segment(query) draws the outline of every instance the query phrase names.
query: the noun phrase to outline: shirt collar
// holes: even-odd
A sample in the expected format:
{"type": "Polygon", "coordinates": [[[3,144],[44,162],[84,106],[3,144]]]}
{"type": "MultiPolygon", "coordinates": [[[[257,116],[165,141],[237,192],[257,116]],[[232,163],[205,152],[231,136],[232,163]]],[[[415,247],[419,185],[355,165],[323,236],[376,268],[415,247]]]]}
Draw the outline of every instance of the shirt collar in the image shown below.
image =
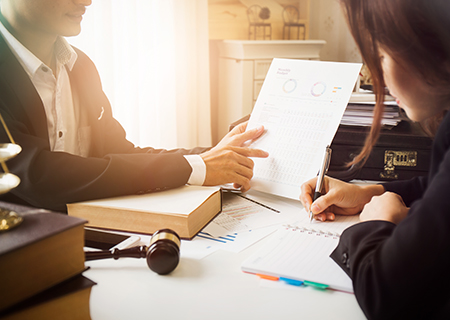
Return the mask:
{"type": "MultiPolygon", "coordinates": [[[[3,36],[11,49],[23,66],[26,72],[30,74],[31,76],[34,75],[38,68],[45,63],[38,58],[21,43],[8,31],[0,21],[0,32],[3,36]]],[[[66,39],[62,37],[58,37],[56,41],[54,46],[55,54],[57,61],[63,65],[67,65],[67,66],[71,71],[77,59],[77,55],[73,48],[69,44],[66,39]]]]}
{"type": "Polygon", "coordinates": [[[64,37],[58,37],[55,43],[55,47],[54,48],[56,57],[58,62],[59,62],[63,65],[67,65],[67,66],[71,71],[77,59],[77,54],[70,44],[67,41],[64,37]]]}

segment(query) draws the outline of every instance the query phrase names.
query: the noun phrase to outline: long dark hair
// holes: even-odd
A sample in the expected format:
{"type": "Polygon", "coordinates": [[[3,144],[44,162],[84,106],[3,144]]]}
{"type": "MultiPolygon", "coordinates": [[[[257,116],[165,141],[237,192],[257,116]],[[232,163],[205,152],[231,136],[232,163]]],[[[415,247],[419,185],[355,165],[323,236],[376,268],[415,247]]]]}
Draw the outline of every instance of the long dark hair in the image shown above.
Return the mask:
{"type": "MultiPolygon", "coordinates": [[[[340,0],[351,31],[365,62],[371,73],[376,101],[373,124],[364,146],[360,153],[351,164],[364,164],[379,136],[384,106],[385,86],[379,52],[379,48],[383,48],[392,58],[409,70],[417,75],[434,88],[437,95],[442,95],[442,101],[450,102],[450,0],[340,0]]],[[[431,123],[434,119],[428,119],[428,124],[432,127],[431,123]]],[[[438,114],[435,119],[441,118],[438,114]]]]}

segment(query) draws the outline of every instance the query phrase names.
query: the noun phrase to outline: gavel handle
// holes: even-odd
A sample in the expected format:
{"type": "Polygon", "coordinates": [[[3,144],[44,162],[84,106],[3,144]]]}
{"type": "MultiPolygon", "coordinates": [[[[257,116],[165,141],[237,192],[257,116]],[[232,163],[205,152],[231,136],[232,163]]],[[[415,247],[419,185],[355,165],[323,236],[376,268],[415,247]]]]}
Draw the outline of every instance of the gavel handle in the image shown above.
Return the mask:
{"type": "Polygon", "coordinates": [[[85,261],[104,259],[113,258],[116,260],[123,257],[136,258],[142,258],[146,257],[147,251],[147,246],[139,246],[121,250],[117,249],[100,251],[93,251],[85,252],[85,261]]]}

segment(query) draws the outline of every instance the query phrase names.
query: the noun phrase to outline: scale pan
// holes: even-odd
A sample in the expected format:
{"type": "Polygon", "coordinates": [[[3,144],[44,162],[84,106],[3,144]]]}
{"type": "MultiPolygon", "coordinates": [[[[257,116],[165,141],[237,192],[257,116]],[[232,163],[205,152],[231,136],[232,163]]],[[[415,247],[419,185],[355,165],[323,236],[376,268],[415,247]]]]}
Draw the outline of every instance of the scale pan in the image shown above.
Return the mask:
{"type": "Polygon", "coordinates": [[[20,182],[20,178],[13,174],[9,173],[1,173],[0,176],[0,194],[1,194],[5,193],[18,186],[20,182]]]}
{"type": "Polygon", "coordinates": [[[11,143],[1,143],[0,146],[0,160],[5,161],[14,157],[21,152],[22,149],[20,145],[11,143]]]}

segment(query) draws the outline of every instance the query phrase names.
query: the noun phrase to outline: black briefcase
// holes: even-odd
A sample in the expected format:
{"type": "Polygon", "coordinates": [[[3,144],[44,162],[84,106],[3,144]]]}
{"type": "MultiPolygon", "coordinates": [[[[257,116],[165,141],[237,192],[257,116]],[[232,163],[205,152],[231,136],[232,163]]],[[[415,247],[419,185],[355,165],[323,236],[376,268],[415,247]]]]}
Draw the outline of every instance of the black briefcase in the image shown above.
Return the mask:
{"type": "Polygon", "coordinates": [[[427,175],[430,162],[432,140],[424,133],[419,124],[407,120],[403,120],[396,126],[391,129],[382,129],[378,140],[364,166],[360,168],[354,167],[349,168],[344,165],[349,162],[358,154],[362,147],[370,128],[366,127],[340,125],[331,146],[332,154],[328,175],[345,181],[349,181],[353,179],[383,181],[403,180],[422,175],[427,175]]]}

